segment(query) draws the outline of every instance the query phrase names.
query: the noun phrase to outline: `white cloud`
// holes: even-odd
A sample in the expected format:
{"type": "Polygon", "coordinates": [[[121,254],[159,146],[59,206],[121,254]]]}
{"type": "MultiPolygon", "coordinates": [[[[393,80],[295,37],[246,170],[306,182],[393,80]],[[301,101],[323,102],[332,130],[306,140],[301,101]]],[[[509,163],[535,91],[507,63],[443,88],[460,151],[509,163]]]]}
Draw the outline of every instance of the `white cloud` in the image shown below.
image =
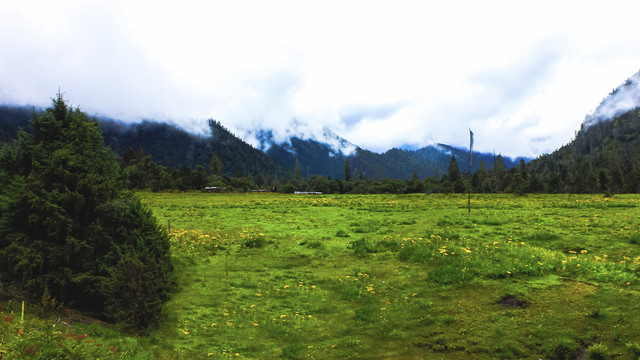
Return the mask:
{"type": "Polygon", "coordinates": [[[640,33],[630,15],[640,10],[636,1],[597,2],[429,1],[326,1],[315,3],[292,1],[187,1],[177,2],[107,1],[89,2],[65,0],[6,2],[0,3],[0,102],[46,105],[59,86],[71,102],[90,112],[132,121],[144,118],[174,121],[191,130],[206,130],[206,119],[213,117],[235,132],[249,136],[257,127],[272,128],[276,137],[284,137],[296,128],[308,133],[328,127],[351,142],[376,151],[407,144],[419,146],[437,142],[466,146],[466,128],[474,129],[477,150],[532,156],[549,152],[569,141],[587,113],[591,112],[604,96],[640,68],[640,33]]]}

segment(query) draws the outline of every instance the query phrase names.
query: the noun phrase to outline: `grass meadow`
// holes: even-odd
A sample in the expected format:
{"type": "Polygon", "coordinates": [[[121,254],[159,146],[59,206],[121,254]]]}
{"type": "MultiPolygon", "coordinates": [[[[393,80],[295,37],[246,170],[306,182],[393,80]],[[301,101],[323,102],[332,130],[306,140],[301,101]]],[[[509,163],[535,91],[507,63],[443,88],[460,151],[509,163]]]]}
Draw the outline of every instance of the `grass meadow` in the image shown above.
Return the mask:
{"type": "Polygon", "coordinates": [[[472,213],[467,212],[467,195],[319,195],[168,193],[142,192],[138,194],[164,227],[169,225],[178,288],[164,308],[164,316],[158,327],[147,337],[128,337],[111,328],[93,324],[68,328],[53,320],[29,315],[21,321],[17,304],[9,304],[2,313],[0,354],[10,358],[44,346],[41,334],[57,324],[57,344],[68,350],[69,358],[86,356],[106,358],[211,359],[471,359],[638,359],[640,355],[640,197],[635,195],[527,195],[472,195],[472,213]],[[28,332],[39,335],[35,345],[28,343],[28,332]]]}

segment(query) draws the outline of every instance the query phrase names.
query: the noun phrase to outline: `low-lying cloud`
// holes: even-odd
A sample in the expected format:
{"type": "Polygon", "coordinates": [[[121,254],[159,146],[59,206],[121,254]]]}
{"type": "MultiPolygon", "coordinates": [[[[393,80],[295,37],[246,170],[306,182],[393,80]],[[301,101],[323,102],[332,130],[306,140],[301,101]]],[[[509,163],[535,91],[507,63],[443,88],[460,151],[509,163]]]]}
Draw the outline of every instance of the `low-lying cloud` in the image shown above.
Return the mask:
{"type": "MultiPolygon", "coordinates": [[[[130,1],[88,2],[66,0],[54,3],[44,1],[0,3],[0,33],[7,35],[0,37],[0,103],[45,106],[60,88],[70,102],[89,113],[132,122],[144,119],[173,122],[192,132],[207,134],[207,119],[212,118],[257,147],[259,130],[270,130],[276,141],[286,141],[290,136],[323,139],[327,129],[364,148],[380,152],[399,146],[420,147],[439,142],[466,147],[469,127],[476,133],[476,149],[512,156],[533,156],[552,151],[570,140],[587,113],[591,112],[607,92],[640,68],[640,54],[630,45],[640,43],[640,36],[634,23],[620,20],[619,13],[636,13],[640,5],[633,1],[604,5],[543,3],[524,9],[518,3],[497,1],[429,4],[420,2],[383,3],[366,1],[340,2],[330,0],[317,7],[293,1],[205,2],[157,3],[153,7],[130,1]],[[582,15],[573,17],[577,5],[582,15]]],[[[599,107],[593,119],[619,111],[635,101],[639,94],[621,91],[616,102],[599,107]]]]}
{"type": "Polygon", "coordinates": [[[585,129],[601,121],[605,121],[613,118],[635,108],[640,107],[640,71],[633,75],[619,87],[610,93],[600,104],[593,113],[586,116],[584,123],[583,124],[585,129]]]}

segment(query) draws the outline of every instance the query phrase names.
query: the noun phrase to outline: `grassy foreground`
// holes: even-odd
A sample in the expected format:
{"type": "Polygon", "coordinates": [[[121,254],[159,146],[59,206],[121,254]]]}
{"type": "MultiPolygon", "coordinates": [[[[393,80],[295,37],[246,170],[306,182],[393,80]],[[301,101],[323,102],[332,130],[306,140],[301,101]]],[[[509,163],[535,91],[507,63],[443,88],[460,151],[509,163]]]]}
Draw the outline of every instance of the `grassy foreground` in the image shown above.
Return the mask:
{"type": "MultiPolygon", "coordinates": [[[[610,198],[592,195],[534,195],[518,197],[507,195],[473,195],[471,214],[467,213],[465,195],[336,195],[312,196],[264,194],[143,193],[139,196],[165,227],[170,220],[174,261],[180,287],[164,308],[165,318],[148,338],[127,337],[94,324],[59,333],[64,345],[94,357],[215,359],[344,358],[469,359],[553,359],[600,358],[638,359],[640,355],[640,210],[640,196],[620,195],[610,198]]],[[[12,315],[7,308],[0,328],[1,344],[8,344],[19,323],[16,306],[12,315]]]]}

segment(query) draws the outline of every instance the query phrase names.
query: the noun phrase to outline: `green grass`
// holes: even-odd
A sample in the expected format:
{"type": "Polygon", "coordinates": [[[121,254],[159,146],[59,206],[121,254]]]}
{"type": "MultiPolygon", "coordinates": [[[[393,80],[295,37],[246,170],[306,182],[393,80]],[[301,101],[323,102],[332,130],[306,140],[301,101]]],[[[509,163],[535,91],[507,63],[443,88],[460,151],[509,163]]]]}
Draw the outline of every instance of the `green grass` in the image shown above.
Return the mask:
{"type": "Polygon", "coordinates": [[[466,211],[466,196],[434,195],[303,196],[268,194],[143,193],[138,194],[165,227],[170,219],[173,256],[180,287],[164,307],[164,316],[158,327],[146,338],[129,337],[110,330],[94,331],[87,337],[119,350],[98,354],[103,357],[123,357],[124,351],[132,357],[203,359],[389,358],[430,359],[574,359],[580,356],[638,359],[640,338],[639,268],[640,264],[638,196],[551,195],[473,195],[471,214],[466,211]]]}

